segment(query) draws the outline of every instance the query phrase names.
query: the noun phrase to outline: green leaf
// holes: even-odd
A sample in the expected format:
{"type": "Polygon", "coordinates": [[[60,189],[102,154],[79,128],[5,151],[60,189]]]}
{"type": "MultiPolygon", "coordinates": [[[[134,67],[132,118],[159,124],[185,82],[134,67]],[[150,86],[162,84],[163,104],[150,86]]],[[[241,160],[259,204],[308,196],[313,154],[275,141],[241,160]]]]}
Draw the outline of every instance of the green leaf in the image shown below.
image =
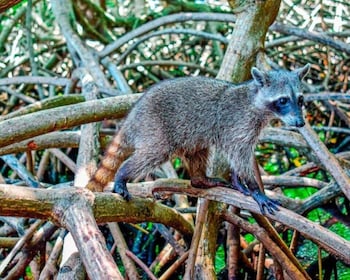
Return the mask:
{"type": "Polygon", "coordinates": [[[226,267],[225,254],[225,253],[223,245],[220,245],[217,250],[216,252],[215,261],[215,269],[218,273],[220,271],[226,267]]]}

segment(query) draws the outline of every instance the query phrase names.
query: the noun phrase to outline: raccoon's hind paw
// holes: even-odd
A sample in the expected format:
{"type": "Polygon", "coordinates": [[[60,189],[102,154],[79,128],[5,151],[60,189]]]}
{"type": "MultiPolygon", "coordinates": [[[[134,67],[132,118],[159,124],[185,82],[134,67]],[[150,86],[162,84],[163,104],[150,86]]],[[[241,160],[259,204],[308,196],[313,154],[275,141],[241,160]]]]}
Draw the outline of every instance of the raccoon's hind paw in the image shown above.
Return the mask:
{"type": "Polygon", "coordinates": [[[121,195],[124,200],[129,201],[130,201],[132,197],[131,196],[126,186],[126,183],[122,182],[115,182],[114,185],[113,192],[118,194],[121,195]]]}
{"type": "Polygon", "coordinates": [[[255,200],[258,204],[261,212],[264,216],[265,214],[265,207],[269,213],[273,215],[274,215],[276,211],[279,211],[278,205],[279,207],[280,203],[274,200],[269,198],[259,190],[260,191],[253,191],[251,194],[251,195],[255,200]]]}

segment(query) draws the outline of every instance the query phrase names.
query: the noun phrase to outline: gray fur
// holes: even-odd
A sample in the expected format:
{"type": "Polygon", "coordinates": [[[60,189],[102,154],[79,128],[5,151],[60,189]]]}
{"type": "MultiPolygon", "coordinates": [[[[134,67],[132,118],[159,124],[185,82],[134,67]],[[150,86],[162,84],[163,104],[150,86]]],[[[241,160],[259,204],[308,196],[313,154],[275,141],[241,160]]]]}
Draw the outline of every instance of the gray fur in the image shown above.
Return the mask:
{"type": "MultiPolygon", "coordinates": [[[[309,64],[302,68],[291,72],[283,70],[264,72],[252,67],[253,80],[237,85],[228,82],[206,77],[191,77],[174,79],[161,82],[150,88],[136,104],[129,114],[119,134],[122,143],[118,149],[124,149],[131,155],[119,170],[116,176],[116,188],[137,176],[145,175],[164,162],[176,155],[186,159],[189,164],[190,175],[194,177],[205,177],[206,164],[210,147],[214,147],[226,156],[233,172],[239,177],[242,183],[246,183],[254,198],[258,200],[251,192],[258,192],[258,188],[253,171],[254,150],[259,134],[272,118],[278,118],[284,121],[289,125],[302,126],[304,122],[301,108],[301,104],[297,104],[301,93],[301,80],[308,72],[309,64]],[[281,98],[288,98],[290,103],[288,108],[281,107],[280,103],[275,102],[281,98]]],[[[269,206],[258,201],[263,212],[265,207],[270,211],[269,206]]]]}

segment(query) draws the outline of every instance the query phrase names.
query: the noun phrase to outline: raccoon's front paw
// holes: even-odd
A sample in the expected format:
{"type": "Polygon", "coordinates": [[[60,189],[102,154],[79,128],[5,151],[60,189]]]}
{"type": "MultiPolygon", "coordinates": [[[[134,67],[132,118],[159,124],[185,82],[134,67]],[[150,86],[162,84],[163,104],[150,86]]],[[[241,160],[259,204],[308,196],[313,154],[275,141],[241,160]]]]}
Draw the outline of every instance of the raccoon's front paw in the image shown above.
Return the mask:
{"type": "Polygon", "coordinates": [[[269,213],[273,215],[274,215],[276,211],[279,211],[278,205],[279,207],[280,203],[274,200],[269,198],[264,194],[260,191],[254,191],[250,193],[252,194],[251,195],[255,200],[258,204],[261,212],[264,216],[265,214],[265,207],[269,213]]]}
{"type": "Polygon", "coordinates": [[[113,192],[118,194],[121,195],[124,200],[128,201],[132,198],[127,188],[125,183],[123,182],[115,182],[113,192]]]}

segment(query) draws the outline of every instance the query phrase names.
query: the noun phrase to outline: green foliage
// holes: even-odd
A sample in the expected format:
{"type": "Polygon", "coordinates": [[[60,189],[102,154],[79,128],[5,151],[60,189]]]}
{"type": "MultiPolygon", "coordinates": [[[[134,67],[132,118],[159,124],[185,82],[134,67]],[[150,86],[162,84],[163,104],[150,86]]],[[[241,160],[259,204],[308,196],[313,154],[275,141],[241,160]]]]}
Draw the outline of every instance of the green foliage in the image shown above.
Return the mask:
{"type": "Polygon", "coordinates": [[[255,237],[253,234],[248,233],[244,235],[245,240],[249,243],[253,242],[256,238],[255,237]]]}
{"type": "Polygon", "coordinates": [[[218,272],[222,271],[226,266],[225,254],[225,250],[223,245],[220,245],[217,250],[216,252],[215,261],[215,271],[218,272]]]}
{"type": "Polygon", "coordinates": [[[276,175],[281,174],[295,167],[298,167],[306,163],[306,158],[302,155],[300,153],[296,148],[292,147],[278,147],[277,145],[266,143],[257,147],[256,155],[265,171],[270,174],[276,175]]]}
{"type": "Polygon", "coordinates": [[[26,273],[25,278],[27,280],[34,280],[35,278],[31,270],[30,266],[27,266],[25,270],[25,275],[26,273]]]}
{"type": "Polygon", "coordinates": [[[347,240],[350,240],[350,228],[342,223],[338,222],[336,222],[329,228],[334,232],[335,232],[340,236],[347,240]]]}
{"type": "Polygon", "coordinates": [[[283,192],[287,197],[295,199],[304,199],[308,197],[317,192],[318,191],[314,188],[310,187],[300,187],[296,188],[285,188],[284,187],[283,192]]]}
{"type": "Polygon", "coordinates": [[[318,247],[314,243],[309,240],[304,239],[302,244],[298,249],[296,255],[297,258],[303,260],[303,265],[306,267],[312,263],[316,259],[315,256],[317,256],[318,252],[318,247]]]}
{"type": "Polygon", "coordinates": [[[322,142],[325,142],[326,136],[326,135],[324,131],[320,131],[318,134],[319,137],[322,142]]]}
{"type": "Polygon", "coordinates": [[[178,169],[182,166],[182,162],[180,158],[176,158],[173,163],[173,165],[176,171],[178,169]]]}

